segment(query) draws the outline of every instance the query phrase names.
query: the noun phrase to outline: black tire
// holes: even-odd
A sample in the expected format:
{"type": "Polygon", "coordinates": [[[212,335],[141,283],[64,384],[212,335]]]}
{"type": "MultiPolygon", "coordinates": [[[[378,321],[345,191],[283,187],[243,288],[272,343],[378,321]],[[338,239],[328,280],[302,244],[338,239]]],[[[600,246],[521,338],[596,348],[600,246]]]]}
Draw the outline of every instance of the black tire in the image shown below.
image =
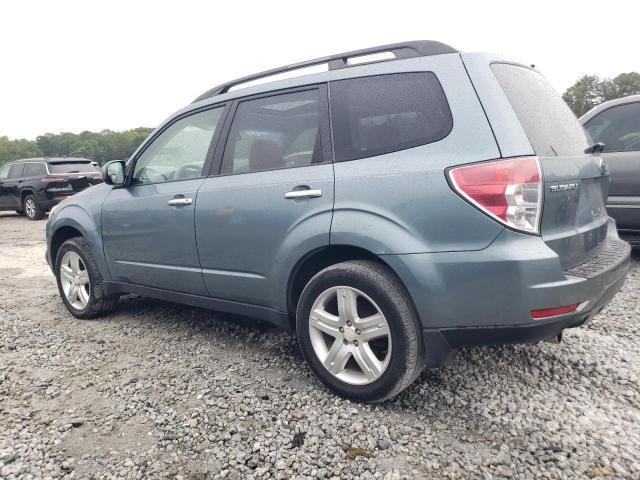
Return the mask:
{"type": "Polygon", "coordinates": [[[312,370],[324,384],[339,395],[356,401],[379,402],[395,396],[411,384],[423,370],[425,363],[424,348],[421,333],[420,322],[412,302],[406,290],[394,273],[384,265],[371,261],[348,261],[331,266],[321,271],[312,278],[303,290],[296,312],[296,324],[298,341],[304,356],[312,370]],[[386,318],[393,346],[388,365],[379,378],[371,383],[363,385],[354,385],[340,380],[326,369],[314,351],[309,331],[309,320],[312,306],[320,295],[331,287],[344,286],[356,289],[365,294],[377,305],[386,318]]]}
{"type": "Polygon", "coordinates": [[[25,214],[24,210],[16,210],[16,214],[19,216],[24,216],[25,214]]]}
{"type": "Polygon", "coordinates": [[[91,319],[106,315],[112,311],[118,300],[118,296],[105,296],[102,287],[103,280],[96,263],[95,258],[86,240],[82,237],[75,237],[64,242],[59,249],[56,257],[55,266],[55,274],[60,295],[66,307],[72,315],[80,319],[91,319]],[[72,306],[65,294],[62,285],[60,272],[62,260],[64,256],[68,251],[72,251],[79,255],[89,276],[89,300],[85,308],[79,309],[72,306]]]}
{"type": "Polygon", "coordinates": [[[43,219],[45,215],[45,211],[42,209],[34,195],[30,194],[24,198],[23,205],[23,209],[27,217],[31,220],[39,220],[43,219]],[[27,204],[31,204],[32,201],[32,206],[27,204]]]}

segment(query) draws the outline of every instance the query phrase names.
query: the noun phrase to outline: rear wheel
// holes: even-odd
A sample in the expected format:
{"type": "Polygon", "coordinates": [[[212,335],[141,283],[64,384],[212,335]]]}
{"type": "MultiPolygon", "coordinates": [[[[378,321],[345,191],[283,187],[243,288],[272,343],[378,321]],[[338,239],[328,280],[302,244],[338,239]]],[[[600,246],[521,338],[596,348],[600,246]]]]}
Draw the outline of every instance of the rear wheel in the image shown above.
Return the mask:
{"type": "Polygon", "coordinates": [[[324,384],[342,396],[360,401],[381,401],[394,396],[403,390],[417,377],[424,367],[424,354],[418,318],[412,303],[404,288],[389,269],[375,262],[367,261],[350,261],[328,267],[314,276],[303,290],[297,311],[297,336],[303,353],[311,368],[324,384]]]}
{"type": "Polygon", "coordinates": [[[78,318],[85,319],[95,318],[109,313],[114,307],[117,302],[117,296],[105,296],[102,287],[102,278],[92,253],[85,239],[81,237],[77,237],[68,240],[62,244],[57,254],[55,268],[56,277],[59,291],[65,305],[71,314],[78,318]]]}
{"type": "Polygon", "coordinates": [[[25,197],[23,204],[23,208],[26,215],[30,220],[40,220],[45,217],[45,212],[40,206],[34,196],[30,194],[25,197]]]}

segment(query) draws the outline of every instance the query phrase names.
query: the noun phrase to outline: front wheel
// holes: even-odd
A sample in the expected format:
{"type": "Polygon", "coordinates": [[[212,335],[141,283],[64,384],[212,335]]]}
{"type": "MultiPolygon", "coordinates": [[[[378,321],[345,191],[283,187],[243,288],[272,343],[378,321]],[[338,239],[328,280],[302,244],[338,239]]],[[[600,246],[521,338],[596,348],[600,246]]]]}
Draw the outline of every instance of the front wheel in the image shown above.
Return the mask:
{"type": "Polygon", "coordinates": [[[401,283],[387,267],[371,261],[351,261],[334,265],[323,270],[313,277],[302,292],[296,315],[298,341],[309,366],[324,384],[343,397],[366,402],[380,401],[393,397],[412,383],[424,367],[424,355],[419,321],[411,300],[401,283]]]}
{"type": "Polygon", "coordinates": [[[59,293],[65,305],[71,314],[78,318],[85,319],[95,318],[109,313],[114,307],[117,301],[117,296],[105,296],[102,287],[103,281],[94,257],[86,240],[80,236],[68,240],[61,245],[56,257],[55,270],[59,293]]]}

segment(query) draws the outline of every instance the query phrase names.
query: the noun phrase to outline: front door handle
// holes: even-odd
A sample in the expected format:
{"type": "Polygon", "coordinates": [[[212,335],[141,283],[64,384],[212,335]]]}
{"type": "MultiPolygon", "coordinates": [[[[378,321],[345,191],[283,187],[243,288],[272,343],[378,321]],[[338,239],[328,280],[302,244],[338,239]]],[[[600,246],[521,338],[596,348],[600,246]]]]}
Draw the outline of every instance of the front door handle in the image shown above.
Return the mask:
{"type": "Polygon", "coordinates": [[[169,199],[168,204],[170,206],[192,205],[193,201],[192,198],[174,198],[170,200],[169,199]]]}
{"type": "Polygon", "coordinates": [[[293,190],[285,193],[285,199],[291,199],[312,198],[317,198],[322,196],[322,191],[319,189],[303,189],[299,190],[293,190]]]}

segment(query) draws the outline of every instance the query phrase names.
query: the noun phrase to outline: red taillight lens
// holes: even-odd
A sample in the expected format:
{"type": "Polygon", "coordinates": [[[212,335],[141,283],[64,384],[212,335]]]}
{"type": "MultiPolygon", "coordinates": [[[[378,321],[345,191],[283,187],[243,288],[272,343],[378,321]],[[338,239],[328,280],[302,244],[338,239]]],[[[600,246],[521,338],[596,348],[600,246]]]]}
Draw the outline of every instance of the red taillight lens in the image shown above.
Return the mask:
{"type": "Polygon", "coordinates": [[[46,176],[41,178],[42,183],[43,182],[49,183],[56,182],[64,182],[68,181],[68,177],[66,176],[46,176]]]}
{"type": "Polygon", "coordinates": [[[551,308],[546,309],[532,310],[531,313],[532,318],[543,318],[575,312],[577,310],[578,304],[569,305],[551,308]]]}
{"type": "Polygon", "coordinates": [[[454,188],[465,198],[485,212],[510,227],[530,233],[538,233],[538,227],[542,203],[542,177],[538,160],[535,156],[486,162],[465,166],[452,168],[449,172],[454,188]]]}

